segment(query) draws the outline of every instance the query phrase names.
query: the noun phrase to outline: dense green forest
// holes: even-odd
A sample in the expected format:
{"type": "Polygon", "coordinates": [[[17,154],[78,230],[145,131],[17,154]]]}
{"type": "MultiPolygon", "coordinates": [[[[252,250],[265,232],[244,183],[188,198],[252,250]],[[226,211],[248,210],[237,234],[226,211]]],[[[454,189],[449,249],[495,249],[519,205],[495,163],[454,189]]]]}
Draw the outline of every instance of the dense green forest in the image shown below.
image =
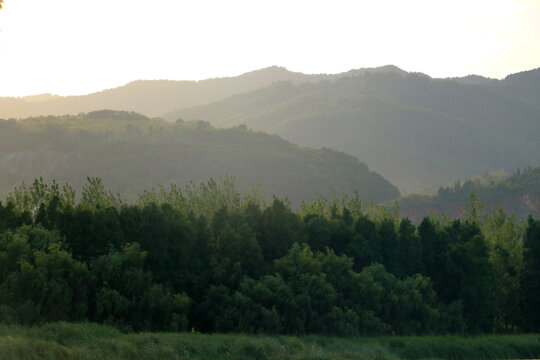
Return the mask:
{"type": "Polygon", "coordinates": [[[263,195],[270,199],[275,194],[282,197],[288,196],[295,207],[303,201],[312,201],[317,194],[328,196],[336,193],[357,191],[363,200],[386,201],[399,197],[399,192],[396,187],[353,157],[341,152],[323,148],[319,150],[299,147],[276,136],[250,131],[243,127],[216,130],[204,121],[170,123],[157,119],[151,119],[136,113],[108,111],[99,111],[74,116],[28,118],[23,120],[0,120],[0,194],[4,194],[22,181],[31,183],[36,177],[70,183],[76,190],[80,189],[87,177],[99,177],[113,191],[133,201],[141,191],[175,183],[181,186],[227,176],[236,177],[241,191],[248,191],[257,183],[263,190],[263,195]]]}
{"type": "Polygon", "coordinates": [[[104,187],[100,179],[90,177],[78,196],[70,186],[36,180],[32,185],[17,187],[0,207],[0,315],[5,322],[28,325],[56,321],[88,321],[112,325],[127,331],[187,330],[192,328],[201,332],[230,332],[283,334],[382,335],[509,333],[540,330],[539,278],[540,266],[540,221],[531,218],[522,223],[500,209],[481,215],[479,202],[472,200],[459,220],[427,217],[417,226],[387,208],[346,196],[329,201],[322,197],[294,212],[286,201],[276,198],[267,204],[255,193],[240,193],[231,181],[202,183],[198,186],[174,187],[141,193],[135,203],[128,203],[104,187]]]}
{"type": "Polygon", "coordinates": [[[301,83],[282,82],[212,103],[166,113],[165,118],[172,121],[179,119],[204,119],[218,127],[229,127],[244,124],[251,129],[274,133],[303,146],[336,148],[356,156],[393,183],[405,193],[423,191],[427,188],[449,183],[457,179],[467,179],[490,170],[503,170],[512,173],[519,167],[539,165],[537,156],[540,152],[540,108],[538,104],[540,97],[540,69],[512,75],[500,81],[479,78],[449,79],[434,79],[422,74],[405,72],[394,67],[387,67],[378,70],[353,73],[333,80],[301,83]]]}
{"type": "Polygon", "coordinates": [[[444,214],[453,218],[458,217],[468,202],[471,194],[475,194],[485,206],[487,211],[491,211],[500,204],[507,212],[512,213],[521,218],[526,218],[529,214],[540,218],[540,167],[527,167],[523,171],[519,170],[512,175],[502,172],[488,172],[483,176],[478,176],[463,183],[458,181],[452,186],[439,187],[436,195],[422,195],[416,194],[404,196],[398,199],[402,214],[408,217],[414,222],[420,222],[426,215],[440,215],[444,214]]]}

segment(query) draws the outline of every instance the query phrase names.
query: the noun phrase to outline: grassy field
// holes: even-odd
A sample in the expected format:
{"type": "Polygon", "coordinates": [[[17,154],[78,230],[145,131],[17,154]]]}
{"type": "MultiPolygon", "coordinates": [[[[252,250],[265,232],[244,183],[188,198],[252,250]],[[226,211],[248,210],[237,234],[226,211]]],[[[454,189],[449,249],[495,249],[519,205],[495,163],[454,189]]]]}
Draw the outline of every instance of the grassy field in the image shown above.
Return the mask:
{"type": "Polygon", "coordinates": [[[153,333],[123,334],[114,328],[93,324],[81,324],[56,323],[33,328],[8,325],[0,325],[0,360],[33,359],[177,359],[233,360],[252,359],[256,360],[273,359],[304,359],[333,360],[358,359],[527,359],[540,358],[540,335],[492,336],[469,337],[465,338],[449,336],[356,338],[352,339],[316,336],[297,337],[287,336],[260,336],[187,333],[153,333]]]}

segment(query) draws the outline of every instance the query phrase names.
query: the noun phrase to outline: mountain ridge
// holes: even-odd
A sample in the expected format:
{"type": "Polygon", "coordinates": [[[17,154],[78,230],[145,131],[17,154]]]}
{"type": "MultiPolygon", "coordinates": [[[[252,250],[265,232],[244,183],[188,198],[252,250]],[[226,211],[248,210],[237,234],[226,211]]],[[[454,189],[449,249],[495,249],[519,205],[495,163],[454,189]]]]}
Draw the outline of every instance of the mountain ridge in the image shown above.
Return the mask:
{"type": "MultiPolygon", "coordinates": [[[[79,113],[108,109],[123,111],[134,111],[142,113],[148,116],[158,116],[176,109],[204,104],[220,100],[230,96],[268,86],[277,81],[292,81],[296,83],[315,82],[322,80],[335,80],[343,77],[360,76],[367,73],[390,72],[403,75],[414,74],[430,77],[421,73],[410,73],[394,65],[386,65],[378,67],[352,69],[348,71],[335,74],[308,74],[291,71],[279,66],[272,66],[244,73],[237,76],[217,77],[195,81],[191,80],[135,80],[123,85],[83,95],[61,96],[46,93],[20,97],[0,97],[0,118],[22,118],[43,115],[75,115],[79,113]]],[[[452,78],[457,81],[468,81],[464,78],[452,78]]],[[[494,80],[498,82],[503,80],[494,80]]]]}

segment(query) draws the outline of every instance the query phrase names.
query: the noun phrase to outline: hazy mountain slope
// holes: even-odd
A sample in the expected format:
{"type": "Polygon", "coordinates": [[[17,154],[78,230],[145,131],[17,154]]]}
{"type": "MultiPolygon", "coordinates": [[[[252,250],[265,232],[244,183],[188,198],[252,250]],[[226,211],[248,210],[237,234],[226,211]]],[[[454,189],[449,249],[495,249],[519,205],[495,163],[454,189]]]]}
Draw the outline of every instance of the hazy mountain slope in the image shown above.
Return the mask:
{"type": "Polygon", "coordinates": [[[297,82],[316,81],[323,78],[332,78],[341,75],[308,75],[291,72],[283,68],[274,66],[234,77],[210,79],[198,81],[143,80],[135,81],[123,86],[87,95],[62,97],[45,94],[20,98],[0,98],[0,118],[22,118],[31,116],[75,114],[104,109],[125,110],[139,112],[149,116],[156,116],[177,108],[203,104],[219,100],[235,94],[244,92],[267,86],[276,81],[284,80],[297,82]]]}
{"type": "Polygon", "coordinates": [[[32,116],[75,114],[105,109],[122,110],[139,112],[149,116],[157,116],[175,109],[194,106],[213,102],[237,94],[268,86],[277,81],[291,81],[295,83],[314,82],[321,80],[331,80],[346,76],[358,75],[367,72],[387,72],[404,73],[395,66],[385,66],[373,69],[360,69],[338,74],[307,74],[291,72],[281,67],[273,66],[232,77],[216,78],[199,81],[143,80],[132,82],[123,86],[94,93],[88,95],[63,97],[49,94],[34,95],[21,98],[0,97],[0,118],[23,118],[32,116]]]}
{"type": "Polygon", "coordinates": [[[162,121],[149,119],[139,114],[120,112],[103,111],[77,116],[31,118],[18,121],[0,121],[0,193],[6,191],[21,181],[30,182],[39,175],[48,180],[54,179],[80,187],[88,176],[102,178],[106,186],[130,199],[144,190],[173,183],[183,186],[191,181],[198,182],[227,175],[236,176],[240,190],[249,190],[252,185],[260,184],[262,193],[270,198],[273,194],[281,197],[288,196],[295,206],[304,200],[312,200],[318,193],[327,196],[337,193],[358,191],[361,198],[367,200],[384,201],[399,197],[397,188],[353,157],[344,153],[327,149],[316,150],[299,147],[274,135],[253,132],[240,128],[217,130],[202,122],[172,124],[162,121]]]}
{"type": "Polygon", "coordinates": [[[490,169],[505,169],[510,172],[517,168],[540,163],[540,110],[529,101],[492,89],[493,81],[482,81],[478,84],[453,80],[432,79],[424,75],[392,71],[367,72],[356,76],[340,78],[336,80],[296,85],[284,82],[226,99],[212,104],[179,110],[166,114],[165,118],[204,119],[221,128],[245,123],[251,129],[272,132],[301,145],[330,147],[342,150],[357,156],[403,190],[420,190],[426,187],[448,183],[459,178],[466,179],[490,169]]]}
{"type": "Polygon", "coordinates": [[[522,172],[503,178],[497,181],[484,182],[482,178],[469,180],[462,184],[457,183],[450,187],[441,187],[436,196],[420,195],[409,195],[399,199],[400,208],[403,215],[418,223],[426,216],[443,213],[454,218],[459,216],[464,208],[469,202],[469,194],[474,193],[486,206],[486,210],[490,211],[499,204],[508,214],[513,213],[517,216],[523,218],[529,215],[540,216],[540,167],[534,168],[527,168],[522,172]]]}
{"type": "Polygon", "coordinates": [[[522,72],[510,75],[505,78],[502,81],[490,84],[490,88],[505,95],[505,96],[517,98],[528,101],[532,105],[540,109],[540,68],[536,69],[522,72]]]}

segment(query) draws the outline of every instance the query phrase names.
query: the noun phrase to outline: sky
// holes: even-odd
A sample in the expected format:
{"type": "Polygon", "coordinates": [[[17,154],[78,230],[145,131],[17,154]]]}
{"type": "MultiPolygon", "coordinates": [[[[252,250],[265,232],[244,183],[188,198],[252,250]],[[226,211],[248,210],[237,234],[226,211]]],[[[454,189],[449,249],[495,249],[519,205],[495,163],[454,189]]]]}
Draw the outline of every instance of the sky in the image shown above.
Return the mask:
{"type": "Polygon", "coordinates": [[[392,64],[408,71],[421,72],[433,77],[451,77],[475,74],[501,79],[509,74],[540,67],[540,0],[329,0],[325,1],[311,0],[217,0],[145,0],[5,0],[0,15],[0,96],[21,96],[44,93],[64,95],[80,95],[122,85],[137,79],[199,80],[214,77],[232,76],[273,65],[304,73],[337,73],[354,69],[392,64]]]}

